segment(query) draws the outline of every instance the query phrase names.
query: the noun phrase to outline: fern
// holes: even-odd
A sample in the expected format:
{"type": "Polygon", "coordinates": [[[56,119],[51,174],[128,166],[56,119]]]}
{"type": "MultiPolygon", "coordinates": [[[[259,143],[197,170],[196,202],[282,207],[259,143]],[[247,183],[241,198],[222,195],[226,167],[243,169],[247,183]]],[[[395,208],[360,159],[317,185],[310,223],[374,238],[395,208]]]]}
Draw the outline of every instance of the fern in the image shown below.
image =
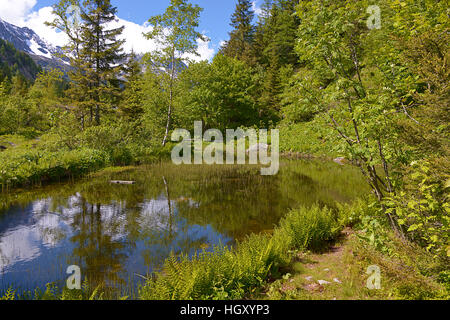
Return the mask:
{"type": "Polygon", "coordinates": [[[10,287],[4,294],[1,298],[0,296],[0,300],[7,301],[11,301],[15,300],[16,295],[16,291],[14,290],[10,287]]]}

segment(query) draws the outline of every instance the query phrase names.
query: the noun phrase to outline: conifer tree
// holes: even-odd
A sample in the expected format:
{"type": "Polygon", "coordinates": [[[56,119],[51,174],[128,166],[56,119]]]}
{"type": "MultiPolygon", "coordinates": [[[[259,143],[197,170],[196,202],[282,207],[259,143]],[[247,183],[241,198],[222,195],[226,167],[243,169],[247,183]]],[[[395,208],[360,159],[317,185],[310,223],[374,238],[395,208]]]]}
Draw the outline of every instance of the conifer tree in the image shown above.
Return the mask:
{"type": "Polygon", "coordinates": [[[138,120],[140,116],[143,112],[143,77],[142,68],[140,63],[136,54],[132,51],[124,68],[126,75],[125,85],[125,89],[122,94],[122,98],[120,106],[120,110],[122,114],[129,118],[130,120],[134,121],[138,120]]]}
{"type": "Polygon", "coordinates": [[[21,75],[19,71],[17,71],[15,75],[12,77],[11,82],[11,94],[23,97],[24,96],[25,96],[28,90],[28,85],[26,80],[22,74],[21,75]]]}
{"type": "Polygon", "coordinates": [[[46,24],[64,32],[70,40],[68,45],[64,48],[66,58],[70,59],[72,70],[69,75],[71,80],[71,87],[67,95],[77,101],[79,117],[84,128],[85,118],[87,114],[91,123],[100,124],[101,113],[108,105],[117,101],[119,90],[119,74],[122,69],[122,62],[125,58],[122,47],[124,40],[118,39],[125,27],[110,28],[106,27],[116,19],[117,8],[113,7],[110,0],[86,0],[82,2],[77,0],[61,0],[52,7],[55,20],[46,24]],[[78,8],[74,13],[72,8],[78,8]],[[80,13],[80,17],[73,16],[80,13]]]}
{"type": "Polygon", "coordinates": [[[255,29],[253,25],[254,13],[252,7],[252,2],[249,0],[238,0],[235,11],[232,16],[230,25],[234,28],[233,29],[230,34],[230,38],[223,47],[221,51],[224,55],[248,62],[252,62],[251,47],[254,41],[255,29]]]}
{"type": "Polygon", "coordinates": [[[278,0],[275,6],[272,7],[272,11],[270,17],[270,23],[269,27],[271,31],[271,39],[267,41],[268,45],[266,50],[270,52],[271,55],[275,55],[277,56],[280,67],[287,64],[296,65],[299,59],[295,51],[295,48],[300,21],[296,15],[296,5],[298,4],[298,0],[278,0]]]}
{"type": "Polygon", "coordinates": [[[122,64],[125,57],[122,46],[124,41],[117,38],[122,34],[124,27],[107,29],[107,24],[116,20],[117,8],[112,6],[110,0],[85,0],[86,9],[81,16],[83,20],[82,35],[82,47],[80,53],[80,57],[85,63],[85,79],[89,86],[89,92],[92,105],[95,110],[95,124],[100,125],[101,110],[116,100],[119,92],[118,81],[118,76],[122,69],[122,64]]]}
{"type": "Polygon", "coordinates": [[[294,69],[298,64],[298,57],[295,51],[295,47],[297,36],[297,32],[300,22],[296,15],[296,6],[299,0],[266,0],[262,6],[262,13],[259,18],[258,24],[256,28],[255,39],[252,49],[252,53],[259,65],[264,70],[261,85],[261,92],[258,96],[262,111],[263,109],[267,114],[279,113],[281,105],[281,96],[283,85],[281,81],[280,69],[281,70],[289,65],[294,69]]]}

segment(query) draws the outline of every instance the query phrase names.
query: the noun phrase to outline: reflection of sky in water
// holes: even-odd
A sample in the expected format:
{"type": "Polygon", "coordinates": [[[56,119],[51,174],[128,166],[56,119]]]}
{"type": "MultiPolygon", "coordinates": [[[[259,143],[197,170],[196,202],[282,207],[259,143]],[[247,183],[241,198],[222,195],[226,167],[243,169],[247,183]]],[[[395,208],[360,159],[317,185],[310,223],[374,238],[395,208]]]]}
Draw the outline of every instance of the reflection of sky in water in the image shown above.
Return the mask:
{"type": "MultiPolygon", "coordinates": [[[[39,200],[31,203],[26,207],[12,207],[0,216],[0,291],[12,284],[16,288],[28,289],[43,288],[46,283],[64,280],[69,276],[64,273],[70,264],[80,264],[82,271],[86,263],[73,255],[79,244],[73,240],[80,232],[81,225],[82,199],[78,193],[67,199],[67,206],[57,208],[53,213],[50,209],[52,203],[51,199],[39,200]]],[[[232,239],[215,231],[211,226],[189,225],[186,219],[178,217],[177,202],[171,200],[172,215],[169,209],[169,202],[162,196],[157,199],[148,200],[134,208],[126,208],[126,203],[113,202],[108,205],[102,205],[100,213],[101,236],[109,239],[110,243],[123,244],[120,249],[111,249],[118,251],[117,254],[125,254],[125,259],[121,263],[122,268],[118,275],[124,280],[133,279],[135,283],[143,281],[138,275],[146,275],[161,263],[172,251],[176,253],[182,252],[191,255],[204,248],[211,248],[219,243],[228,244],[232,239]],[[136,222],[128,222],[128,210],[137,211],[136,222]],[[137,225],[138,234],[130,235],[128,223],[137,225]]],[[[198,205],[190,199],[188,204],[194,208],[198,205]]]]}

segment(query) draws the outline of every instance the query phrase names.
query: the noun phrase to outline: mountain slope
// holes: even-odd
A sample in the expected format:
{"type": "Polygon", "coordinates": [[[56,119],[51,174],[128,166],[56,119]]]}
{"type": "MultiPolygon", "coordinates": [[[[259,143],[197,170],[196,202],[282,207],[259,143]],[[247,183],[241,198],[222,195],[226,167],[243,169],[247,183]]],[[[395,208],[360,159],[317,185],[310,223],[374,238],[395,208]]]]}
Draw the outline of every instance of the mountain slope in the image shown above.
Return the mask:
{"type": "Polygon", "coordinates": [[[18,72],[26,78],[30,80],[34,80],[41,69],[28,54],[17,50],[12,44],[4,40],[0,39],[0,82],[6,77],[11,78],[18,72]]]}
{"type": "Polygon", "coordinates": [[[53,46],[43,40],[32,30],[26,27],[20,28],[5,21],[0,18],[0,38],[9,42],[17,49],[30,55],[36,63],[44,68],[52,67],[50,68],[59,67],[66,69],[68,64],[60,58],[60,57],[63,52],[61,48],[53,46]]]}

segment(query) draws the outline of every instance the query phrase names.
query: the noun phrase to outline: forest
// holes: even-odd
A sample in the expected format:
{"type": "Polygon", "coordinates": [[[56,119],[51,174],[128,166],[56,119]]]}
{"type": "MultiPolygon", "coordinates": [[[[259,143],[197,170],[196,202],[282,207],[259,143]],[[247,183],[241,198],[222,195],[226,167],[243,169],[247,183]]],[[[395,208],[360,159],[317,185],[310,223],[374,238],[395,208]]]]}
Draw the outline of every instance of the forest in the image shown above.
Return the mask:
{"type": "MultiPolygon", "coordinates": [[[[7,42],[0,40],[0,183],[4,194],[85,176],[106,168],[151,165],[168,159],[175,142],[170,135],[177,127],[193,131],[194,121],[202,121],[204,129],[279,129],[281,158],[329,161],[338,158],[356,169],[370,192],[349,204],[293,208],[270,234],[254,234],[233,249],[223,248],[206,255],[169,257],[156,281],[149,279],[139,291],[140,299],[238,299],[247,298],[302,299],[306,296],[285,289],[284,282],[300,271],[290,271],[287,279],[281,270],[298,265],[290,252],[312,252],[326,242],[337,239],[343,230],[351,229],[354,236],[347,245],[360,255],[352,255],[349,263],[356,268],[361,260],[380,266],[390,285],[376,292],[352,293],[349,297],[392,299],[448,299],[450,287],[450,206],[449,202],[450,168],[449,50],[450,36],[448,2],[436,0],[265,0],[257,16],[250,0],[238,0],[231,20],[229,38],[211,61],[194,62],[190,57],[197,54],[197,40],[206,37],[198,30],[203,9],[187,0],[172,0],[164,13],[148,18],[153,30],[144,36],[158,42],[158,50],[141,55],[125,52],[120,38],[123,28],[108,28],[118,12],[109,0],[59,0],[53,7],[53,19],[48,25],[65,33],[71,42],[63,49],[70,64],[69,71],[42,69],[7,42]],[[81,8],[80,21],[74,21],[67,11],[73,4],[81,8]]],[[[74,299],[73,292],[63,291],[62,298],[74,299]]],[[[313,298],[334,298],[313,294],[313,298]]],[[[10,289],[4,297],[15,296],[10,289]]],[[[48,299],[53,291],[42,294],[48,299]]]]}

